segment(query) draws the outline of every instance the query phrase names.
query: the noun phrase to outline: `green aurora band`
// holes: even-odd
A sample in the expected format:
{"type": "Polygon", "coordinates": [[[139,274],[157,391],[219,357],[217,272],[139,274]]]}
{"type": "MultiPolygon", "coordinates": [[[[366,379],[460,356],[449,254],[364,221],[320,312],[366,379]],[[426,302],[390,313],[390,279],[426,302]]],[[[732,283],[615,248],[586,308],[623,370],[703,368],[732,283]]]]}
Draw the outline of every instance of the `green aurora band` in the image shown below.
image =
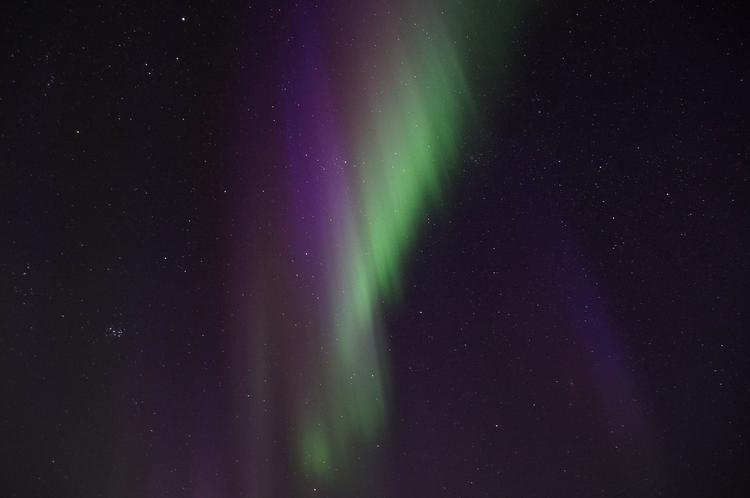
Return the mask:
{"type": "MultiPolygon", "coordinates": [[[[460,9],[452,14],[420,6],[418,15],[404,14],[395,25],[374,34],[374,42],[360,53],[362,60],[376,61],[362,71],[365,91],[352,98],[356,112],[339,140],[349,146],[347,153],[352,160],[350,166],[342,169],[336,210],[343,220],[337,228],[330,255],[331,271],[326,284],[326,308],[322,313],[318,357],[304,387],[305,401],[296,409],[296,443],[300,470],[312,484],[345,487],[345,480],[356,480],[358,473],[369,472],[367,462],[377,460],[377,451],[386,434],[389,389],[381,314],[382,307],[399,300],[404,267],[428,213],[439,205],[465,142],[464,135],[477,117],[464,62],[468,57],[470,27],[465,21],[468,14],[460,9]]],[[[472,43],[484,46],[478,38],[472,43]]],[[[495,45],[499,34],[493,33],[495,45]]]]}
{"type": "Polygon", "coordinates": [[[375,118],[361,134],[366,138],[357,147],[358,157],[351,213],[341,245],[343,249],[332,298],[335,308],[330,310],[332,335],[328,347],[334,353],[326,368],[324,402],[318,408],[318,413],[306,414],[299,441],[303,466],[317,477],[327,477],[333,469],[341,469],[350,457],[348,453],[357,444],[375,442],[385,421],[386,407],[385,377],[381,366],[379,308],[382,299],[387,302],[398,296],[403,264],[427,209],[438,200],[458,150],[458,141],[468,101],[466,84],[453,45],[446,39],[433,34],[430,39],[415,41],[419,46],[411,57],[398,61],[392,69],[392,81],[385,82],[389,90],[373,99],[371,116],[375,118]]]}

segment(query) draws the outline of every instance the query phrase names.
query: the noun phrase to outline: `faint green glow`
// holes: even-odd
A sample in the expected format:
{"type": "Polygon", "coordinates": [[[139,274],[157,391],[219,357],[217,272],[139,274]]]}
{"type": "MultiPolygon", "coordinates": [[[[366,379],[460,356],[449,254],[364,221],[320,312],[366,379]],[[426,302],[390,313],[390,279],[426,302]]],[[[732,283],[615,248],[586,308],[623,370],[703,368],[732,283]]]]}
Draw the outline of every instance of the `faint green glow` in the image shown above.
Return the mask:
{"type": "Polygon", "coordinates": [[[325,432],[318,426],[311,426],[302,431],[303,443],[302,441],[303,453],[303,463],[314,475],[322,475],[326,473],[330,470],[329,462],[330,456],[329,444],[325,432]]]}

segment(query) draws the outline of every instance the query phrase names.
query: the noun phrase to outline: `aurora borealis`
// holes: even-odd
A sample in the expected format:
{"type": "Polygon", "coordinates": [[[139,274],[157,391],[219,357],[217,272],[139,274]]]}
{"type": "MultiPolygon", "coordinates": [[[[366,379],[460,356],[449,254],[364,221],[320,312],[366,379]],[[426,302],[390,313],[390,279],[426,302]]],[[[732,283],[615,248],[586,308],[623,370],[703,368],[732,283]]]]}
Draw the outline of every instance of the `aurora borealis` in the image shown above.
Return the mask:
{"type": "MultiPolygon", "coordinates": [[[[320,347],[310,378],[315,380],[305,389],[313,401],[301,409],[299,435],[302,466],[319,477],[327,477],[334,469],[344,474],[354,451],[374,444],[387,421],[386,378],[380,307],[391,304],[400,289],[404,261],[429,205],[439,196],[455,156],[468,96],[463,74],[450,41],[437,22],[421,21],[404,34],[392,33],[395,43],[386,38],[385,47],[368,57],[376,68],[363,68],[365,77],[374,72],[367,85],[368,93],[356,97],[353,126],[332,139],[311,132],[322,140],[305,149],[303,160],[333,171],[321,187],[332,195],[322,203],[331,210],[318,214],[333,225],[332,234],[321,243],[330,262],[322,265],[331,270],[322,289],[324,296],[317,343],[320,347]],[[347,145],[337,156],[336,139],[347,145]]],[[[317,126],[335,128],[341,117],[331,115],[331,121],[317,126]]],[[[316,127],[312,122],[299,132],[304,136],[316,127]]],[[[335,88],[327,88],[329,94],[339,94],[335,88]]],[[[372,40],[379,40],[382,34],[377,33],[372,40]]]]}
{"type": "Polygon", "coordinates": [[[5,48],[0,81],[0,270],[1,497],[108,498],[455,498],[745,496],[748,492],[748,316],[750,181],[748,165],[747,42],[739,5],[515,0],[212,1],[199,3],[168,1],[154,3],[10,2],[2,17],[5,48]]]}
{"type": "Polygon", "coordinates": [[[389,405],[388,362],[381,312],[396,303],[402,287],[403,269],[428,213],[440,202],[450,180],[467,122],[472,118],[471,91],[459,59],[461,31],[447,27],[452,16],[423,8],[411,12],[403,5],[385,5],[383,22],[371,22],[366,32],[358,31],[358,40],[335,56],[355,62],[332,78],[332,60],[323,59],[325,24],[311,15],[299,21],[294,32],[300,46],[285,56],[290,63],[284,118],[289,179],[284,183],[293,205],[288,223],[297,227],[289,243],[304,260],[283,293],[306,274],[316,277],[309,294],[294,302],[281,298],[285,306],[300,306],[298,320],[306,337],[303,349],[285,353],[293,357],[302,379],[294,383],[289,434],[298,457],[292,464],[309,481],[308,489],[325,489],[327,493],[345,493],[355,489],[376,489],[367,476],[377,472],[377,450],[387,438],[389,405]],[[388,19],[401,18],[395,25],[388,19]]]}

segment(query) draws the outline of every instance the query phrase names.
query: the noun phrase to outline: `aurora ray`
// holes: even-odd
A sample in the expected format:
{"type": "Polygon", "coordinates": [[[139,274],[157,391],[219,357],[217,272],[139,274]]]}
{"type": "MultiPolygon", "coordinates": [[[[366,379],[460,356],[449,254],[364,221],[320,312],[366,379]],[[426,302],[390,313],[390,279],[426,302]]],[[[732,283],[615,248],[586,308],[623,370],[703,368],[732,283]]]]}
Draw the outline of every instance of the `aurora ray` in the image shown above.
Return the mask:
{"type": "MultiPolygon", "coordinates": [[[[325,283],[326,307],[321,322],[320,353],[316,370],[323,376],[312,376],[307,389],[313,393],[298,410],[298,440],[300,462],[303,470],[317,480],[327,480],[333,471],[346,467],[355,449],[359,454],[380,437],[387,413],[387,374],[383,367],[385,357],[379,312],[382,305],[393,301],[399,294],[403,266],[427,210],[439,200],[454,161],[465,116],[470,108],[467,86],[456,52],[456,46],[438,20],[423,15],[416,28],[394,34],[392,46],[385,46],[383,52],[392,54],[377,62],[378,70],[366,92],[357,96],[359,104],[353,126],[332,139],[329,121],[315,132],[331,141],[313,146],[331,161],[327,166],[337,172],[329,176],[325,191],[332,193],[334,201],[326,200],[335,214],[329,221],[336,224],[328,254],[333,262],[325,283]],[[341,154],[347,154],[352,160],[341,160],[341,154]]],[[[331,120],[346,119],[335,116],[330,98],[317,96],[323,99],[331,120]]],[[[334,88],[322,91],[329,96],[334,88]]],[[[318,105],[317,112],[326,114],[318,105]]]]}
{"type": "MultiPolygon", "coordinates": [[[[400,299],[405,267],[427,216],[441,204],[477,112],[473,102],[469,72],[464,63],[468,51],[481,52],[482,41],[469,42],[471,11],[423,2],[385,3],[362,26],[349,26],[344,34],[336,21],[317,18],[314,9],[301,9],[282,58],[287,64],[282,68],[284,149],[282,186],[288,200],[286,208],[267,207],[281,231],[264,243],[277,258],[264,258],[256,273],[257,316],[267,317],[255,329],[253,363],[258,366],[253,386],[261,386],[269,365],[256,346],[276,341],[287,375],[280,386],[284,408],[269,416],[267,408],[255,405],[256,440],[267,439],[273,416],[286,418],[283,434],[291,454],[288,465],[299,478],[292,492],[298,494],[321,488],[330,495],[360,493],[370,485],[360,481],[378,467],[379,451],[388,440],[389,386],[387,342],[381,313],[400,299]],[[325,34],[333,31],[350,44],[332,44],[325,34]],[[293,264],[286,272],[276,267],[285,260],[293,264]],[[268,274],[276,275],[270,288],[268,274]]],[[[341,18],[359,18],[347,9],[357,8],[342,3],[341,18]]],[[[256,446],[255,461],[263,450],[267,445],[256,446]]]]}

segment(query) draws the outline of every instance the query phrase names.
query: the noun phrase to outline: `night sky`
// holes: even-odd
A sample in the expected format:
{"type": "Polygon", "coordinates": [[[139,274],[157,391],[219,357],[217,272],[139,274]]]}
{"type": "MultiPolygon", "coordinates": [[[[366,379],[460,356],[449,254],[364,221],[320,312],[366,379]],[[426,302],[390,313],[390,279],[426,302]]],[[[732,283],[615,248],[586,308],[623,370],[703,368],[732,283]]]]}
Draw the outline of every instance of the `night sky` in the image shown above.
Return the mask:
{"type": "Polygon", "coordinates": [[[0,85],[0,497],[380,498],[721,497],[750,496],[750,263],[750,53],[741,2],[302,0],[295,2],[13,2],[3,4],[0,85]]]}

